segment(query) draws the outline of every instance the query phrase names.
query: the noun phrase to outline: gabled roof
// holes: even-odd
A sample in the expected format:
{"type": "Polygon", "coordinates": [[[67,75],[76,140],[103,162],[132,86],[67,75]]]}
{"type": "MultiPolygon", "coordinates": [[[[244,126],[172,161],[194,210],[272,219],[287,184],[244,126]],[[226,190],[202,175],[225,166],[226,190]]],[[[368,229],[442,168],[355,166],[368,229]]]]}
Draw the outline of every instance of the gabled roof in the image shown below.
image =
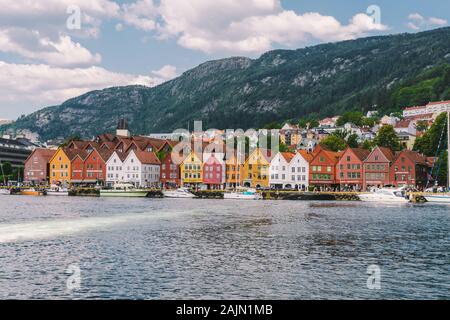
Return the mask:
{"type": "Polygon", "coordinates": [[[47,160],[48,163],[53,157],[57,151],[57,150],[48,149],[42,148],[36,148],[27,158],[25,161],[25,162],[29,160],[32,156],[37,155],[47,160]]]}
{"type": "Polygon", "coordinates": [[[402,120],[398,122],[395,126],[395,128],[408,128],[410,126],[411,122],[411,120],[402,120]]]}
{"type": "Polygon", "coordinates": [[[290,152],[280,152],[280,155],[285,159],[287,163],[290,163],[295,156],[297,154],[290,152]]]}
{"type": "Polygon", "coordinates": [[[110,150],[114,150],[116,146],[116,143],[115,142],[107,141],[101,144],[100,148],[104,148],[105,147],[109,149],[110,150]]]}
{"type": "Polygon", "coordinates": [[[406,157],[416,164],[428,165],[427,157],[417,152],[409,150],[405,150],[403,151],[398,153],[397,158],[397,159],[401,157],[401,156],[405,156],[406,157]]]}
{"type": "Polygon", "coordinates": [[[73,161],[76,157],[80,157],[83,160],[85,160],[88,154],[85,150],[74,149],[64,148],[63,150],[65,154],[66,154],[70,161],[73,161]]]}
{"type": "Polygon", "coordinates": [[[393,162],[395,159],[395,154],[391,149],[384,147],[378,147],[380,150],[389,161],[393,162]]]}
{"type": "Polygon", "coordinates": [[[313,160],[314,156],[313,154],[305,150],[298,150],[298,152],[307,162],[311,162],[313,160]]]}
{"type": "Polygon", "coordinates": [[[68,145],[69,148],[82,149],[84,149],[89,143],[88,141],[74,140],[72,140],[68,145]]]}
{"type": "Polygon", "coordinates": [[[353,152],[358,158],[361,162],[362,161],[366,160],[369,155],[370,155],[370,151],[365,149],[359,148],[350,148],[353,152]]]}
{"type": "Polygon", "coordinates": [[[133,151],[138,159],[143,164],[160,165],[161,163],[158,158],[154,152],[150,152],[138,150],[134,151],[133,151]]]}

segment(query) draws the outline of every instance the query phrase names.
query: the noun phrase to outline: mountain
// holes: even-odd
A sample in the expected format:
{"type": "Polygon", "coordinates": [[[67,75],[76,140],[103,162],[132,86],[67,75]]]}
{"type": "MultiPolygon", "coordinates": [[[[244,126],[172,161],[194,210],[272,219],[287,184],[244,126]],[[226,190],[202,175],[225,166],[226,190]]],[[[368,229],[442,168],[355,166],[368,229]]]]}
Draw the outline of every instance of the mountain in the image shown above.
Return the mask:
{"type": "MultiPolygon", "coordinates": [[[[177,78],[153,88],[139,86],[117,87],[88,93],[69,100],[58,106],[49,107],[19,119],[11,125],[2,126],[3,130],[12,129],[21,130],[26,129],[39,134],[43,140],[63,136],[76,135],[90,137],[101,132],[113,131],[120,117],[128,118],[133,133],[169,132],[178,128],[185,128],[194,120],[203,120],[205,128],[256,128],[272,122],[305,117],[322,117],[339,114],[349,110],[367,111],[377,104],[379,111],[395,110],[414,102],[408,95],[420,89],[430,70],[439,73],[442,66],[450,62],[450,27],[419,33],[371,37],[348,41],[324,44],[296,50],[278,50],[267,52],[257,59],[239,57],[207,62],[183,74],[177,78]]],[[[448,87],[441,85],[440,91],[421,92],[421,99],[439,99],[449,95],[448,87]]]]}

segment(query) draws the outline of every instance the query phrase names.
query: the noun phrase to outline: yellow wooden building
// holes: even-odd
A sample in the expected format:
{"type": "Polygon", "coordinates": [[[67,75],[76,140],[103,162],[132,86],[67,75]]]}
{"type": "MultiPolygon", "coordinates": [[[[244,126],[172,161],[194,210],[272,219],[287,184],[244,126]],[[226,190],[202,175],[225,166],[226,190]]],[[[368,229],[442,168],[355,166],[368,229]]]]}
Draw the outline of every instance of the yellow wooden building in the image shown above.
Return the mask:
{"type": "Polygon", "coordinates": [[[183,186],[196,186],[202,183],[202,165],[203,165],[201,156],[194,152],[191,152],[184,160],[180,165],[181,181],[183,186]]]}
{"type": "Polygon", "coordinates": [[[236,155],[232,155],[226,162],[226,187],[229,188],[237,188],[243,186],[244,170],[244,163],[239,163],[237,158],[236,155]]]}
{"type": "Polygon", "coordinates": [[[243,172],[243,179],[242,183],[244,187],[261,188],[269,188],[269,169],[271,161],[273,157],[270,150],[263,149],[257,148],[250,154],[244,165],[243,172]]]}
{"type": "Polygon", "coordinates": [[[71,180],[71,161],[68,154],[64,148],[59,148],[50,160],[49,163],[50,171],[50,184],[70,184],[71,180]]]}

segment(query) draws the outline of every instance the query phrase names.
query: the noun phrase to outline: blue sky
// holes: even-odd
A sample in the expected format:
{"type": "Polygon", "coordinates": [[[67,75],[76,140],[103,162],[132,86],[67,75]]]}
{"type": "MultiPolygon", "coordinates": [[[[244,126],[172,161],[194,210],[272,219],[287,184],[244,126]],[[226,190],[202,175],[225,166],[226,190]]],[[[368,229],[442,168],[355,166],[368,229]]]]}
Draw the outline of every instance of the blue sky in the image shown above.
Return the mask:
{"type": "Polygon", "coordinates": [[[319,43],[344,40],[374,35],[407,32],[417,32],[447,26],[450,20],[450,2],[439,0],[370,1],[298,0],[112,0],[0,0],[0,118],[14,119],[20,115],[29,113],[46,106],[58,104],[71,97],[96,89],[118,85],[139,84],[151,86],[160,84],[205,61],[237,55],[255,57],[268,50],[280,48],[298,48],[319,43]],[[380,10],[366,12],[371,5],[376,5],[380,10]]]}

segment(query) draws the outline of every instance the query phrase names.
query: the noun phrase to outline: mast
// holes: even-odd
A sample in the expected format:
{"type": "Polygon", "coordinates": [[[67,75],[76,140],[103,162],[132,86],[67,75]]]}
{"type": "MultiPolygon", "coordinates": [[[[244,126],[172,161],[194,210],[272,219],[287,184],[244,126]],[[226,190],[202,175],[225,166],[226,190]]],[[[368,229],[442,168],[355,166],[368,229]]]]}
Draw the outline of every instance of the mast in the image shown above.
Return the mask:
{"type": "Polygon", "coordinates": [[[448,152],[448,159],[447,157],[448,166],[447,171],[448,169],[448,176],[447,185],[449,188],[449,192],[450,190],[450,110],[448,110],[447,113],[447,130],[448,138],[447,142],[448,152]]]}

